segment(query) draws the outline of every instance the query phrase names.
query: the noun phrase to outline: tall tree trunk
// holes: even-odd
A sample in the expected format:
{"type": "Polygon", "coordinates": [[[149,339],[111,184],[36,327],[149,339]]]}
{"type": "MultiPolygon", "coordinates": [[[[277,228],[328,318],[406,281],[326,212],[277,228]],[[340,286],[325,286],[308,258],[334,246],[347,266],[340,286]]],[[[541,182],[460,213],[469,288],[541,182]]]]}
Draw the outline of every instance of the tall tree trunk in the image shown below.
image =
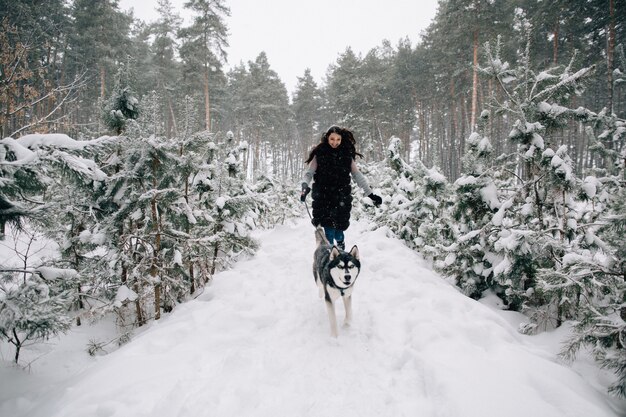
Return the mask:
{"type": "Polygon", "coordinates": [[[134,286],[134,290],[138,295],[138,296],[135,301],[135,306],[138,325],[140,328],[144,323],[145,325],[145,321],[142,308],[139,294],[141,293],[140,291],[139,284],[135,282],[134,286]]]}
{"type": "Polygon", "coordinates": [[[210,269],[210,277],[213,277],[215,273],[217,264],[217,260],[219,253],[219,242],[215,242],[214,249],[212,261],[210,269]]]}
{"type": "Polygon", "coordinates": [[[168,104],[171,121],[172,129],[173,127],[173,132],[175,137],[178,137],[179,135],[176,119],[170,95],[168,93],[167,98],[168,104]]]}
{"type": "MultiPolygon", "coordinates": [[[[158,269],[158,259],[160,251],[161,241],[161,237],[160,218],[158,214],[156,196],[156,195],[151,198],[151,214],[155,232],[155,238],[153,258],[150,270],[150,274],[154,282],[156,282],[154,292],[155,290],[154,310],[155,308],[155,320],[160,320],[161,286],[160,279],[157,279],[158,269]]],[[[159,161],[154,155],[152,160],[153,188],[155,191],[157,187],[157,182],[156,178],[159,161]]]]}
{"type": "Polygon", "coordinates": [[[557,66],[558,60],[558,50],[559,42],[558,44],[559,30],[559,22],[557,17],[553,31],[553,64],[557,66]]]}
{"type": "Polygon", "coordinates": [[[100,68],[100,98],[104,100],[106,92],[105,88],[106,84],[106,71],[103,65],[100,68]]]}
{"type": "Polygon", "coordinates": [[[450,78],[450,106],[451,120],[449,136],[449,147],[450,157],[448,158],[450,162],[450,174],[449,178],[456,179],[457,175],[457,164],[458,158],[456,144],[457,120],[454,78],[450,78]]]}
{"type": "Polygon", "coordinates": [[[204,84],[205,106],[205,122],[206,130],[210,132],[211,130],[210,106],[209,89],[209,65],[207,64],[205,65],[204,80],[204,84]]]}
{"type": "Polygon", "coordinates": [[[472,96],[471,125],[471,131],[474,131],[476,124],[477,100],[478,86],[478,74],[477,70],[478,62],[478,38],[479,32],[477,28],[473,33],[473,75],[472,92],[472,96]]]}
{"type": "Polygon", "coordinates": [[[613,69],[613,62],[615,43],[615,7],[614,0],[609,0],[609,9],[610,17],[608,34],[607,53],[607,64],[608,86],[608,100],[607,107],[611,114],[613,113],[613,79],[612,75],[613,69]]]}

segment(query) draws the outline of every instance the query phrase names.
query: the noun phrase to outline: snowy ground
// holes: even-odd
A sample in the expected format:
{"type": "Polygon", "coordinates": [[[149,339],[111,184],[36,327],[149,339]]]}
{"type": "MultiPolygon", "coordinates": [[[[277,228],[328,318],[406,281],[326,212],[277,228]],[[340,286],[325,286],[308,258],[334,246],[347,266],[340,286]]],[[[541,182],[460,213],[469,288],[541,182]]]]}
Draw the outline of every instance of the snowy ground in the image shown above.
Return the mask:
{"type": "MultiPolygon", "coordinates": [[[[243,416],[268,417],[341,416],[350,417],[413,416],[540,417],[561,416],[597,417],[626,415],[626,402],[608,398],[604,391],[611,376],[595,367],[584,357],[573,365],[562,365],[554,358],[566,330],[533,337],[520,335],[516,330],[521,317],[466,298],[435,274],[419,256],[380,230],[370,232],[363,222],[353,224],[346,234],[348,246],[358,243],[364,267],[354,289],[354,320],[351,328],[340,328],[338,340],[330,338],[326,310],[312,278],[311,263],[314,246],[313,229],[305,218],[258,234],[262,244],[256,256],[215,277],[213,284],[196,300],[188,302],[135,336],[132,342],[106,356],[89,357],[85,352],[89,339],[105,339],[115,332],[106,321],[94,327],[84,326],[49,344],[32,347],[23,353],[25,362],[33,361],[26,370],[10,365],[11,351],[6,345],[0,346],[0,416],[23,417],[152,417],[243,416]]],[[[342,305],[337,316],[344,318],[342,305]]]]}

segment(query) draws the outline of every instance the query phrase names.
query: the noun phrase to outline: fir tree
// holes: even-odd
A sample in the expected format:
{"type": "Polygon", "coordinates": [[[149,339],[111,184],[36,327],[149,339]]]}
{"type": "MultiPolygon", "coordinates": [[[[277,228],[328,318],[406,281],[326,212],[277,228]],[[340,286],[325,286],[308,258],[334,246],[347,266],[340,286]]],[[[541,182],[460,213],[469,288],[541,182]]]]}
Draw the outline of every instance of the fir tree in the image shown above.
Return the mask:
{"type": "Polygon", "coordinates": [[[588,347],[601,367],[613,370],[617,376],[617,380],[610,386],[609,391],[622,397],[626,397],[626,344],[623,339],[626,332],[626,242],[623,238],[626,234],[626,191],[622,185],[620,190],[612,199],[609,210],[599,220],[601,227],[594,233],[589,233],[588,238],[598,248],[564,256],[562,269],[557,273],[562,286],[566,280],[574,282],[581,300],[575,326],[575,331],[561,355],[572,360],[578,351],[584,346],[588,347]]]}
{"type": "MultiPolygon", "coordinates": [[[[592,73],[592,67],[572,72],[572,61],[567,67],[556,67],[537,73],[530,66],[528,43],[518,67],[513,69],[500,59],[500,43],[493,48],[486,44],[487,66],[481,68],[481,72],[493,78],[502,87],[506,99],[498,101],[493,97],[491,112],[496,115],[504,113],[511,114],[517,118],[509,135],[508,139],[519,145],[516,157],[517,167],[506,171],[517,180],[513,191],[504,196],[504,202],[490,222],[495,228],[485,247],[488,257],[492,258],[494,278],[502,288],[501,295],[510,308],[519,309],[553,305],[552,294],[537,291],[539,270],[553,267],[568,249],[574,236],[576,226],[573,200],[578,193],[579,180],[575,176],[567,148],[562,146],[555,151],[551,148],[551,134],[571,119],[588,120],[589,111],[569,109],[566,105],[572,96],[581,92],[585,79],[592,73]]],[[[546,310],[543,315],[548,320],[552,313],[546,310]]]]}
{"type": "Polygon", "coordinates": [[[0,240],[4,239],[7,225],[19,228],[24,218],[35,214],[36,205],[32,205],[30,197],[34,196],[45,189],[46,179],[44,173],[37,169],[39,160],[34,152],[11,138],[5,138],[0,141],[0,177],[2,184],[0,191],[0,240]]]}
{"type": "MultiPolygon", "coordinates": [[[[20,279],[18,283],[14,283],[15,278],[9,274],[4,273],[0,281],[0,338],[15,346],[14,362],[18,363],[21,350],[27,344],[45,340],[61,332],[67,331],[70,327],[71,319],[66,312],[73,299],[71,291],[65,290],[55,281],[56,277],[46,280],[40,270],[26,272],[27,277],[20,279]]],[[[62,279],[67,281],[67,277],[62,279]]]]}
{"type": "Polygon", "coordinates": [[[211,125],[212,121],[210,91],[213,76],[221,66],[222,60],[226,58],[225,49],[228,45],[227,36],[227,28],[224,18],[230,15],[230,10],[223,0],[188,0],[185,4],[185,8],[191,9],[194,13],[193,24],[189,27],[181,30],[180,35],[183,39],[183,45],[181,49],[181,56],[188,69],[198,71],[203,75],[202,85],[204,94],[205,114],[205,129],[211,131],[211,125]]]}
{"type": "Polygon", "coordinates": [[[138,118],[139,114],[139,101],[136,97],[131,86],[132,80],[132,69],[127,65],[120,63],[115,79],[115,83],[112,94],[102,110],[102,115],[105,125],[119,135],[123,133],[129,120],[134,120],[138,118]]]}
{"type": "Polygon", "coordinates": [[[626,192],[624,180],[626,173],[626,160],[615,149],[626,134],[626,121],[606,114],[604,110],[599,114],[591,116],[594,128],[602,132],[595,147],[601,158],[610,160],[605,169],[595,170],[604,175],[599,178],[587,177],[581,186],[583,200],[592,207],[582,214],[583,221],[577,226],[585,232],[579,234],[574,247],[565,255],[559,268],[552,271],[544,271],[549,288],[557,288],[562,294],[560,308],[568,307],[574,317],[574,333],[562,351],[563,357],[573,360],[581,347],[587,347],[601,367],[609,369],[616,373],[618,379],[610,386],[609,391],[621,397],[626,397],[626,345],[623,340],[626,329],[626,240],[626,192]]]}
{"type": "Polygon", "coordinates": [[[228,132],[224,141],[210,144],[210,150],[205,168],[199,172],[196,185],[201,193],[199,201],[199,207],[203,208],[205,220],[204,227],[198,230],[212,248],[209,264],[209,274],[211,278],[215,272],[226,267],[231,259],[235,258],[242,252],[248,252],[256,249],[257,243],[250,237],[250,232],[255,226],[255,222],[258,217],[258,202],[252,190],[245,181],[240,154],[248,145],[244,143],[236,143],[233,132],[228,132]]]}
{"type": "Polygon", "coordinates": [[[382,180],[378,182],[383,194],[391,196],[390,202],[376,210],[373,217],[378,224],[385,225],[399,237],[405,241],[409,247],[419,250],[430,256],[435,256],[435,247],[438,242],[445,241],[451,237],[451,223],[447,214],[447,209],[449,194],[449,185],[445,177],[435,168],[428,169],[419,161],[415,161],[411,164],[407,163],[402,157],[405,153],[402,148],[403,142],[399,137],[392,137],[387,148],[387,165],[378,172],[374,171],[376,176],[382,180]]]}
{"type": "Polygon", "coordinates": [[[481,298],[484,291],[493,284],[495,257],[489,255],[489,238],[492,231],[492,219],[494,215],[501,207],[500,194],[494,181],[490,160],[492,149],[490,141],[475,131],[466,141],[467,148],[463,162],[465,174],[460,177],[455,183],[455,202],[452,208],[452,215],[457,223],[455,238],[449,246],[438,245],[443,250],[442,259],[436,265],[444,274],[454,277],[457,285],[462,289],[465,294],[474,298],[481,298]]]}

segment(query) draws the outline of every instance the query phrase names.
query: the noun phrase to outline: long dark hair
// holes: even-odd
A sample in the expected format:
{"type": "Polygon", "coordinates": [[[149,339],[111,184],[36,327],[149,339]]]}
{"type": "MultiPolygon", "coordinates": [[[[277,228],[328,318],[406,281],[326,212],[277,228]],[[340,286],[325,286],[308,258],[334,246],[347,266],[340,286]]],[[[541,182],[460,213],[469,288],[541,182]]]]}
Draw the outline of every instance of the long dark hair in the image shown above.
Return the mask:
{"type": "Polygon", "coordinates": [[[321,146],[328,146],[328,138],[333,133],[339,134],[341,137],[341,142],[338,149],[343,152],[348,152],[352,159],[355,159],[357,155],[361,157],[364,156],[356,151],[356,141],[353,134],[350,130],[337,126],[332,126],[323,134],[320,141],[311,151],[305,163],[310,163],[321,146]]]}

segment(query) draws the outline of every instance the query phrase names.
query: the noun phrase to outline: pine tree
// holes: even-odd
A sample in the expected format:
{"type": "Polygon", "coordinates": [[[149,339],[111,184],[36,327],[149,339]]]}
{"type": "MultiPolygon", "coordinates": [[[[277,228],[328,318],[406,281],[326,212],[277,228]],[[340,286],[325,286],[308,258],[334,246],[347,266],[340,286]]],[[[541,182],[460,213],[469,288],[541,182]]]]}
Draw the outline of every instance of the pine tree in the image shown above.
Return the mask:
{"type": "Polygon", "coordinates": [[[233,132],[228,132],[225,139],[222,143],[209,143],[210,150],[205,168],[198,173],[196,185],[201,193],[199,199],[199,207],[203,210],[205,222],[198,228],[197,233],[201,234],[212,249],[208,266],[209,277],[212,277],[215,272],[225,268],[229,262],[243,252],[249,252],[255,250],[257,245],[254,239],[250,236],[250,232],[255,226],[255,222],[258,217],[258,201],[252,190],[246,182],[242,164],[241,152],[247,149],[247,144],[236,142],[233,132]]]}
{"type": "Polygon", "coordinates": [[[451,237],[451,222],[447,213],[449,201],[449,185],[445,177],[435,168],[428,169],[418,160],[409,165],[402,157],[405,153],[402,148],[403,142],[399,137],[392,137],[389,142],[386,165],[382,168],[376,163],[373,168],[367,166],[368,174],[381,179],[377,182],[382,194],[391,196],[389,204],[385,203],[372,214],[376,224],[387,226],[397,236],[406,242],[408,246],[421,251],[428,256],[435,256],[435,247],[437,242],[446,241],[451,237]]]}
{"type": "MultiPolygon", "coordinates": [[[[496,268],[496,258],[491,256],[489,243],[493,225],[492,220],[493,216],[502,206],[500,193],[496,184],[491,159],[492,145],[488,139],[475,131],[466,141],[467,148],[463,162],[465,173],[455,183],[455,194],[452,215],[458,225],[454,230],[455,238],[449,246],[439,245],[443,252],[439,257],[444,258],[435,265],[445,274],[455,278],[457,284],[466,295],[477,299],[482,297],[484,291],[493,286],[494,275],[507,271],[503,267],[501,272],[496,268]]],[[[500,260],[504,266],[506,258],[500,260]]]]}
{"type": "Polygon", "coordinates": [[[184,283],[181,273],[173,264],[176,242],[176,232],[169,220],[170,208],[175,206],[183,193],[177,178],[177,147],[160,136],[151,135],[147,138],[141,137],[125,142],[119,162],[110,177],[101,205],[105,206],[108,214],[101,224],[101,229],[107,236],[110,265],[116,266],[111,285],[116,288],[127,287],[136,293],[135,306],[135,323],[142,326],[150,317],[159,318],[162,308],[170,309],[176,302],[179,293],[187,293],[189,283],[184,283]],[[155,314],[147,313],[151,306],[155,314]]]}
{"type": "Polygon", "coordinates": [[[575,332],[561,354],[571,360],[583,346],[589,347],[596,361],[604,368],[612,370],[617,374],[617,380],[610,386],[609,391],[622,397],[626,397],[626,345],[624,341],[624,335],[626,331],[626,242],[623,238],[626,234],[626,191],[622,185],[609,204],[609,210],[597,222],[602,225],[593,233],[587,233],[591,250],[564,256],[562,269],[559,273],[562,283],[566,280],[576,282],[576,288],[581,300],[575,326],[575,332]]]}
{"type": "Polygon", "coordinates": [[[205,129],[211,132],[212,115],[211,117],[210,82],[212,75],[220,65],[221,60],[226,58],[225,49],[228,45],[227,38],[227,27],[224,20],[230,14],[230,10],[225,4],[224,0],[190,0],[185,3],[185,7],[192,10],[195,14],[193,25],[180,31],[184,44],[180,54],[191,66],[201,70],[203,75],[202,86],[203,84],[205,111],[205,129]]]}
{"type": "MultiPolygon", "coordinates": [[[[583,230],[574,242],[575,246],[565,255],[559,268],[544,272],[548,285],[561,293],[560,308],[568,308],[574,320],[574,332],[561,354],[572,361],[583,346],[588,347],[599,365],[616,373],[617,379],[609,388],[610,392],[626,398],[626,345],[622,337],[626,331],[626,242],[624,238],[626,231],[626,191],[625,187],[626,167],[623,150],[621,155],[615,151],[624,140],[626,121],[613,115],[607,115],[604,109],[599,115],[590,115],[594,127],[602,132],[594,148],[607,162],[604,169],[596,169],[601,177],[588,176],[581,186],[581,199],[587,203],[587,210],[580,216],[582,220],[577,226],[583,230]]],[[[594,129],[587,129],[591,134],[594,129]]]]}
{"type": "MultiPolygon", "coordinates": [[[[530,49],[528,43],[518,68],[511,69],[500,57],[500,43],[493,48],[486,44],[487,65],[479,70],[495,80],[503,90],[506,100],[498,101],[493,98],[491,114],[511,113],[517,118],[508,139],[518,144],[517,166],[507,171],[518,183],[515,192],[510,192],[503,198],[504,202],[490,223],[497,227],[486,247],[488,257],[492,257],[494,277],[503,290],[501,294],[509,308],[518,309],[554,304],[550,301],[552,295],[536,291],[540,286],[537,275],[539,270],[553,267],[557,259],[563,256],[571,242],[576,225],[573,207],[573,197],[578,194],[577,188],[579,181],[576,177],[566,147],[561,146],[555,152],[551,147],[551,134],[571,119],[588,120],[589,112],[580,109],[574,110],[565,106],[572,96],[581,92],[584,80],[591,74],[592,68],[585,68],[573,73],[571,66],[553,68],[537,73],[530,66],[530,49]]],[[[546,311],[545,318],[553,314],[546,311]]]]}
{"type": "Polygon", "coordinates": [[[175,111],[175,100],[178,90],[176,87],[176,80],[180,79],[180,66],[175,57],[177,47],[176,35],[180,30],[182,20],[178,14],[174,12],[171,0],[159,0],[157,10],[159,14],[159,18],[152,26],[150,31],[154,34],[154,40],[151,46],[152,60],[154,64],[151,68],[154,73],[156,88],[167,103],[164,107],[164,112],[161,117],[167,121],[166,126],[167,137],[171,137],[173,131],[175,137],[178,132],[178,123],[175,111]]]}
{"type": "Polygon", "coordinates": [[[119,135],[123,133],[129,120],[136,120],[139,116],[140,112],[139,107],[139,101],[135,94],[131,85],[133,81],[133,71],[129,64],[124,64],[120,63],[115,79],[115,84],[111,95],[107,102],[102,109],[102,115],[105,125],[119,135]]]}
{"type": "Polygon", "coordinates": [[[15,346],[14,362],[18,363],[21,350],[26,344],[45,340],[59,333],[67,331],[70,327],[71,319],[67,314],[68,307],[73,301],[72,291],[63,288],[59,281],[67,282],[72,272],[59,275],[48,269],[42,269],[31,271],[23,271],[25,276],[16,283],[13,275],[3,272],[0,281],[0,333],[0,338],[15,346]],[[49,274],[47,280],[45,274],[49,274]]]}
{"type": "Polygon", "coordinates": [[[2,188],[0,188],[0,240],[4,240],[7,224],[19,228],[22,224],[23,218],[34,214],[32,210],[36,207],[30,203],[28,197],[35,195],[45,189],[45,176],[37,167],[39,161],[35,153],[11,138],[7,138],[0,140],[0,177],[2,181],[2,188]]]}
{"type": "Polygon", "coordinates": [[[131,18],[118,10],[116,1],[106,0],[95,2],[88,0],[77,0],[72,3],[71,12],[72,29],[68,34],[67,65],[68,77],[84,73],[90,81],[80,93],[82,111],[76,117],[76,122],[89,126],[100,119],[102,104],[107,94],[107,85],[114,75],[117,64],[126,60],[127,53],[126,48],[130,45],[129,34],[131,18]]]}
{"type": "Polygon", "coordinates": [[[298,78],[298,83],[293,98],[292,108],[294,115],[296,127],[299,135],[300,143],[299,150],[304,156],[311,146],[317,142],[320,132],[323,128],[322,123],[322,97],[321,92],[314,80],[308,67],[303,76],[298,78]]]}
{"type": "MultiPolygon", "coordinates": [[[[107,138],[91,141],[75,141],[64,135],[27,135],[15,140],[4,140],[6,156],[21,168],[15,172],[22,179],[29,179],[22,188],[20,181],[6,181],[17,190],[28,204],[38,203],[37,209],[31,208],[27,214],[29,220],[22,233],[35,235],[33,231],[44,230],[47,238],[59,238],[64,256],[78,247],[68,239],[76,236],[78,227],[66,227],[64,221],[73,218],[90,218],[84,214],[93,208],[92,192],[98,191],[98,184],[105,180],[106,176],[89,156],[91,147],[97,148],[107,142],[107,138]],[[82,186],[82,193],[77,193],[68,198],[68,190],[78,189],[78,183],[82,186]]],[[[69,328],[72,317],[71,311],[80,299],[81,288],[85,275],[81,275],[83,266],[79,259],[47,260],[45,264],[33,264],[32,257],[27,251],[16,255],[23,261],[22,267],[17,270],[5,267],[1,269],[3,283],[1,291],[5,294],[0,298],[1,334],[16,347],[16,363],[21,349],[25,342],[40,341],[69,328]]]]}
{"type": "MultiPolygon", "coordinates": [[[[247,165],[253,180],[257,175],[273,175],[281,177],[286,176],[290,153],[295,148],[292,144],[294,140],[290,130],[290,124],[292,119],[286,87],[277,74],[271,67],[266,54],[262,51],[254,61],[249,61],[247,71],[245,67],[239,67],[231,72],[230,87],[237,93],[237,100],[233,103],[234,111],[239,122],[236,126],[236,135],[238,139],[247,141],[250,146],[247,165]],[[268,165],[269,158],[273,163],[268,165]]],[[[301,157],[300,153],[292,158],[301,157]]]]}

